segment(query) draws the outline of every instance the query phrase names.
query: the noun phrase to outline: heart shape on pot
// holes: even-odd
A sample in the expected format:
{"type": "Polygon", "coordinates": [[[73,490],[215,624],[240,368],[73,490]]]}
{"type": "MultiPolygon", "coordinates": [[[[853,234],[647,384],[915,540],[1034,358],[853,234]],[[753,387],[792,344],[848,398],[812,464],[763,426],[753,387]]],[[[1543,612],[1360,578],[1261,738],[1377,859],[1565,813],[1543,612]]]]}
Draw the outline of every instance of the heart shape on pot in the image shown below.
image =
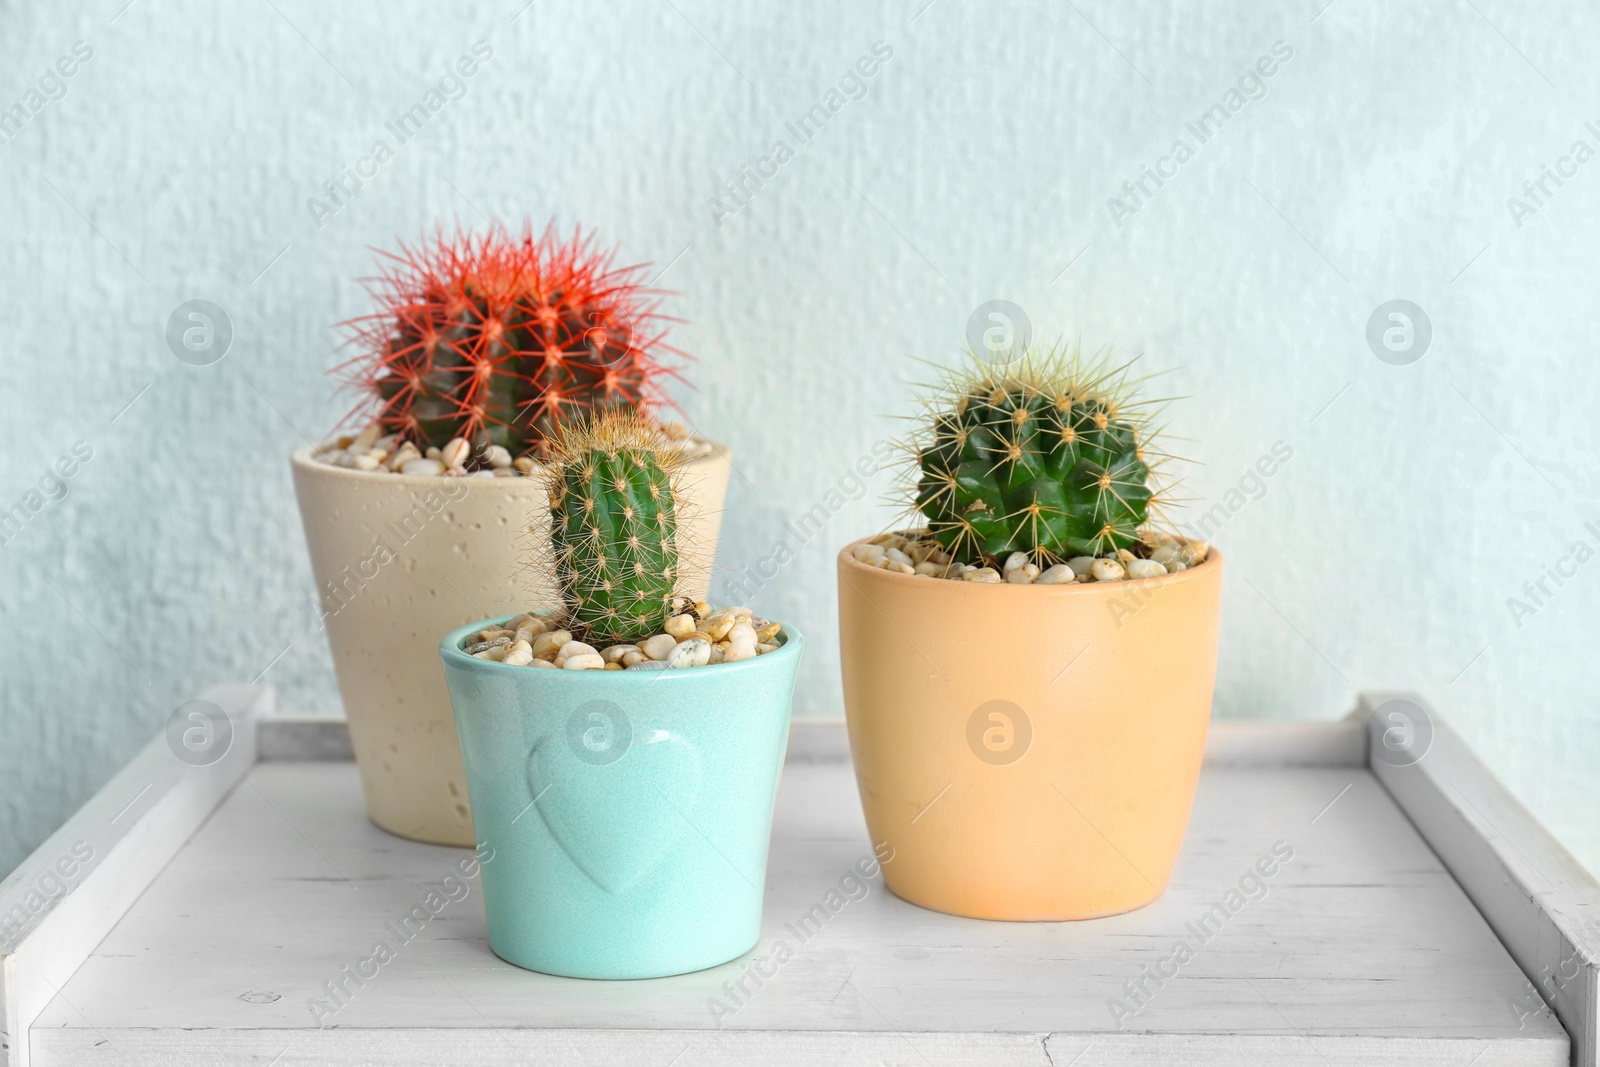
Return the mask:
{"type": "Polygon", "coordinates": [[[567,737],[545,736],[529,754],[527,768],[534,804],[556,844],[598,887],[613,895],[623,892],[662,860],[682,834],[701,788],[701,762],[690,743],[667,731],[661,729],[625,742],[627,747],[618,757],[599,762],[567,737]]]}

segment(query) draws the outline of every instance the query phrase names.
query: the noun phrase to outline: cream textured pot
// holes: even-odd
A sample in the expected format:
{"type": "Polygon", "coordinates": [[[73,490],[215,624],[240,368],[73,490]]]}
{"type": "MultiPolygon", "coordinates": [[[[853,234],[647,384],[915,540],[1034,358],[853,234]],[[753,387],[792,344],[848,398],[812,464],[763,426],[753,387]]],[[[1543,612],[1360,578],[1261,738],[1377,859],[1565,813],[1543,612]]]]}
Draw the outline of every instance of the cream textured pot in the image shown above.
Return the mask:
{"type": "MultiPolygon", "coordinates": [[[[429,843],[467,846],[475,842],[457,730],[437,651],[441,636],[475,619],[558,605],[550,580],[524,570],[523,559],[529,538],[548,536],[548,503],[541,478],[452,478],[364,472],[317,462],[306,447],[291,456],[295,487],[339,686],[370,817],[381,829],[429,843]]],[[[730,454],[721,446],[687,464],[686,497],[695,506],[690,521],[694,582],[688,592],[703,600],[708,588],[730,468],[730,454]]]]}
{"type": "Polygon", "coordinates": [[[872,842],[895,856],[883,869],[889,889],[910,902],[938,911],[984,919],[1061,920],[1105,916],[1141,907],[1161,895],[1178,856],[1201,766],[1214,686],[1223,560],[1215,549],[1199,567],[1154,579],[1055,585],[982,584],[899,574],[866,566],[846,548],[837,559],[845,707],[859,789],[872,842]]]}

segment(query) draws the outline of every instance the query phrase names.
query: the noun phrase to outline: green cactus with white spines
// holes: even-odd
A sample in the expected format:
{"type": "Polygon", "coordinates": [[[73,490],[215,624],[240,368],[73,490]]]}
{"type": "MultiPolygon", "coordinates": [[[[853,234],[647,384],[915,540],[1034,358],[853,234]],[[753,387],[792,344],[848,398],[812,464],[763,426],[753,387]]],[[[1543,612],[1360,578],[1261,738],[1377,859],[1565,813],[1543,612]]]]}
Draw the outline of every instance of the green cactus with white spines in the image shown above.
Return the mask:
{"type": "Polygon", "coordinates": [[[683,506],[679,484],[683,452],[657,428],[632,415],[613,413],[565,429],[555,440],[547,466],[551,519],[549,561],[568,619],[593,637],[612,642],[632,642],[660,632],[674,608],[682,573],[683,506]]]}
{"type": "Polygon", "coordinates": [[[1020,550],[1041,566],[1078,556],[1097,556],[1134,545],[1163,498],[1153,488],[1153,464],[1164,457],[1153,449],[1147,405],[1132,401],[1127,364],[1113,364],[1107,357],[1085,358],[1077,347],[1058,346],[1049,350],[1033,350],[1010,364],[994,367],[972,352],[964,368],[949,372],[928,401],[928,418],[920,436],[908,444],[915,458],[914,508],[927,518],[930,532],[956,561],[969,564],[999,561],[1020,550]]]}

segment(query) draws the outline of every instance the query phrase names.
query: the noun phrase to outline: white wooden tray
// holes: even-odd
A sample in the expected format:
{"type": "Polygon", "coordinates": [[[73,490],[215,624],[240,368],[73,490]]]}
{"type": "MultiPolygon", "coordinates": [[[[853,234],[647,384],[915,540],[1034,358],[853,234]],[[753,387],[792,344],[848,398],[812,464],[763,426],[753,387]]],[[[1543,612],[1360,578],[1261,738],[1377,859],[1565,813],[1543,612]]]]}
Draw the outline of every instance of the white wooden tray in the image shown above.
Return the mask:
{"type": "Polygon", "coordinates": [[[182,764],[159,738],[0,886],[0,1058],[11,1067],[116,1064],[692,1064],[1031,1065],[1186,1063],[1596,1065],[1600,889],[1436,718],[1424,757],[1393,751],[1400,734],[1377,696],[1340,723],[1214,724],[1194,816],[1171,889],[1155,904],[1134,914],[1075,924],[1012,924],[964,920],[921,910],[890,895],[879,878],[849,878],[870,852],[840,725],[797,723],[778,805],[762,941],[754,954],[702,973],[639,983],[568,980],[517,970],[489,952],[477,883],[444,881],[470,853],[392,838],[367,821],[342,722],[277,718],[269,691],[236,687],[207,693],[236,727],[229,754],[206,767],[182,764]],[[393,950],[388,962],[366,965],[379,941],[393,950]],[[1169,964],[1181,939],[1191,958],[1169,964]],[[775,963],[780,939],[794,955],[775,963]]]}

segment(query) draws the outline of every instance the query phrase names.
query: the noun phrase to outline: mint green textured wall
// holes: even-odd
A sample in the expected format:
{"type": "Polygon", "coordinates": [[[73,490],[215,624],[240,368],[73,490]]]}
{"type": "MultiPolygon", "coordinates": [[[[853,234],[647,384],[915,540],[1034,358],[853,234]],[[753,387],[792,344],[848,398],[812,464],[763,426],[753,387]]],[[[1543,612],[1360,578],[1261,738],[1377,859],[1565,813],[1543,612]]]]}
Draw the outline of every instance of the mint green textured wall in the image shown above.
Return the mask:
{"type": "Polygon", "coordinates": [[[0,2],[0,290],[4,295],[0,509],[25,509],[0,554],[0,871],[18,861],[205,683],[261,677],[296,711],[338,710],[288,478],[288,451],[332,425],[345,408],[323,375],[338,359],[329,324],[362,311],[368,249],[452,220],[480,228],[492,216],[582,221],[664,271],[699,388],[680,397],[694,424],[732,445],[737,458],[722,555],[724,588],[774,555],[788,524],[808,511],[826,520],[753,599],[811,637],[796,712],[839,713],[831,554],[889,520],[880,442],[900,431],[919,357],[947,359],[985,300],[1014,301],[1041,337],[1066,332],[1144,352],[1189,455],[1193,512],[1230,553],[1217,714],[1234,717],[1332,717],[1348,711],[1359,688],[1415,688],[1430,697],[1524,799],[1593,865],[1600,861],[1593,766],[1600,755],[1594,656],[1600,526],[1593,307],[1600,242],[1600,76],[1595,12],[1577,3],[1077,3],[722,4],[709,1],[369,3],[0,2]],[[179,361],[164,337],[173,310],[195,298],[216,302],[232,320],[231,350],[208,367],[179,361]],[[1409,364],[1367,337],[1374,310],[1396,298],[1414,302],[1432,325],[1427,350],[1409,364]],[[446,74],[477,50],[471,77],[446,74]]]}

